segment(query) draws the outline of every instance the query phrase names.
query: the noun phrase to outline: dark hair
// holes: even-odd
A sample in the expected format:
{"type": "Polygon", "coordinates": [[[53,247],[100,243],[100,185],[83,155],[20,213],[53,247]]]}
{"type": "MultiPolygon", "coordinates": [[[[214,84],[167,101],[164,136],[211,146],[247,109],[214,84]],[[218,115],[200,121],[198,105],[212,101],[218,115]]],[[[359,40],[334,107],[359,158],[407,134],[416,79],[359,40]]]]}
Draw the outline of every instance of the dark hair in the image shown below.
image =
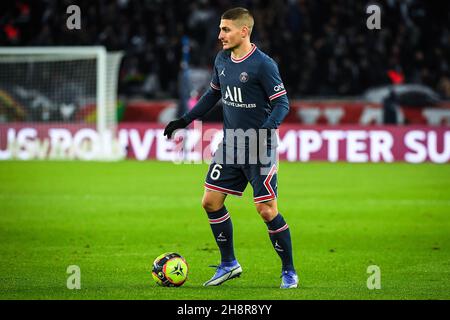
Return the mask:
{"type": "Polygon", "coordinates": [[[242,24],[242,25],[246,25],[249,29],[250,34],[251,33],[254,23],[254,19],[250,12],[246,9],[242,7],[237,7],[228,10],[222,14],[221,19],[232,20],[240,20],[242,24]]]}
{"type": "Polygon", "coordinates": [[[225,13],[222,14],[221,19],[234,20],[241,19],[239,18],[249,17],[253,18],[249,11],[246,9],[242,7],[238,7],[227,10],[225,13]]]}

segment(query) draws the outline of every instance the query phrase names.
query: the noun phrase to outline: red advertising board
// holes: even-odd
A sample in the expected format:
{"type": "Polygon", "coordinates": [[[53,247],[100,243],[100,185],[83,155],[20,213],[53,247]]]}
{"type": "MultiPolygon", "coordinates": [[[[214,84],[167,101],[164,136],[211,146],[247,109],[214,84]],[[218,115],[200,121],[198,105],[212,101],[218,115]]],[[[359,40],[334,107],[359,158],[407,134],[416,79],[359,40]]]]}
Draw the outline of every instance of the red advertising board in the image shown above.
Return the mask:
{"type": "MultiPolygon", "coordinates": [[[[311,161],[376,162],[399,162],[420,163],[424,162],[445,163],[450,162],[450,129],[446,127],[416,126],[364,126],[350,125],[328,126],[283,124],[278,131],[279,143],[278,151],[280,160],[307,162],[311,161]]],[[[94,160],[105,147],[104,141],[93,128],[80,125],[16,124],[2,125],[0,127],[0,160],[67,159],[94,160]]],[[[178,149],[180,145],[179,140],[167,140],[163,135],[163,125],[143,123],[123,123],[119,126],[115,143],[108,147],[116,154],[132,159],[142,160],[153,159],[164,161],[180,161],[178,149]]],[[[197,162],[208,161],[222,138],[222,124],[203,124],[196,122],[183,132],[185,139],[183,143],[185,149],[183,160],[197,162]]]]}

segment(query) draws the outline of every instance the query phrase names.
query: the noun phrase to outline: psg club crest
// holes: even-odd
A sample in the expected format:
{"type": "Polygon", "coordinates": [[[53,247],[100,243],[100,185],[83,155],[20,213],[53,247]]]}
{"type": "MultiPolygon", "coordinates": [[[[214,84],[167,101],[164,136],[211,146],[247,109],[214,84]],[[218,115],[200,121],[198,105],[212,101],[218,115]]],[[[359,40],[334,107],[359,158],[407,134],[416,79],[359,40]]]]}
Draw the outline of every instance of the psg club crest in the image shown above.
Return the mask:
{"type": "Polygon", "coordinates": [[[249,77],[249,76],[246,72],[242,72],[239,77],[240,81],[244,83],[248,81],[249,77]]]}

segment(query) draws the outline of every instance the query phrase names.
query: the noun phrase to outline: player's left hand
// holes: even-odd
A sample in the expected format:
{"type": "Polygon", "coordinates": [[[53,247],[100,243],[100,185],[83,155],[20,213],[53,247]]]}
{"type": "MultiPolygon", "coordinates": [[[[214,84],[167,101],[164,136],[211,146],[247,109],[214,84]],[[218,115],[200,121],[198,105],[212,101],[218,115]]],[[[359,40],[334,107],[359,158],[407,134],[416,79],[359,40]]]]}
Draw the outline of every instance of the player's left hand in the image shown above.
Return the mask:
{"type": "Polygon", "coordinates": [[[261,130],[265,130],[266,131],[265,134],[266,134],[265,137],[266,137],[264,143],[264,145],[270,147],[271,143],[271,139],[272,129],[263,127],[262,126],[261,130]]]}

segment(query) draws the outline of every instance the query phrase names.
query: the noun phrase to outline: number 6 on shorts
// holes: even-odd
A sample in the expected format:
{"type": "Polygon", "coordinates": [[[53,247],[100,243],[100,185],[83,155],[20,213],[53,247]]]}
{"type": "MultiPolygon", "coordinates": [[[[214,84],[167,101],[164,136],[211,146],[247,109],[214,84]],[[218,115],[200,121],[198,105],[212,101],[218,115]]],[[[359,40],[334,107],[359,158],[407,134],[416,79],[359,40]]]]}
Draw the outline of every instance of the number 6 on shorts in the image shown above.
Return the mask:
{"type": "Polygon", "coordinates": [[[222,165],[218,164],[215,164],[211,171],[210,177],[212,178],[210,179],[216,180],[220,177],[221,171],[220,173],[219,169],[222,169],[222,165]]]}

